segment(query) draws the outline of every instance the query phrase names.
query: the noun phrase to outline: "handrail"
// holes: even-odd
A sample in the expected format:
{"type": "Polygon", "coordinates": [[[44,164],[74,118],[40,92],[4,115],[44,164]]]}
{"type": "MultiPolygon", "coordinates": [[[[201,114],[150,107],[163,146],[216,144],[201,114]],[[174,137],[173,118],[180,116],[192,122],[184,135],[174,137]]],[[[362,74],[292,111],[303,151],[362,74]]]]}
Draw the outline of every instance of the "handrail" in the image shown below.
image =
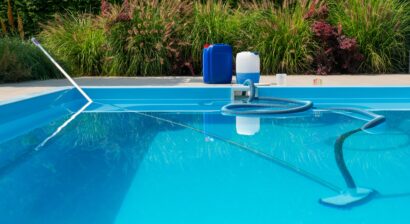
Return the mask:
{"type": "Polygon", "coordinates": [[[31,40],[35,46],[37,46],[50,60],[59,70],[70,82],[86,99],[87,101],[92,103],[93,102],[92,100],[82,89],[65,71],[51,56],[42,46],[34,37],[31,40]]]}

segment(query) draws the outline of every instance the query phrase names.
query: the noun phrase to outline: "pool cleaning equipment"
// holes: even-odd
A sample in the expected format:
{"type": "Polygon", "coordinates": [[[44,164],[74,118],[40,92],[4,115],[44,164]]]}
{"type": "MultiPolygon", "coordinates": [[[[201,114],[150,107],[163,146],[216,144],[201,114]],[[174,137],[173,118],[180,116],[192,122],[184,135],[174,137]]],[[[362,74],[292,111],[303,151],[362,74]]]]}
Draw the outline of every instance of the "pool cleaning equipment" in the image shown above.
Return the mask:
{"type": "Polygon", "coordinates": [[[205,45],[203,51],[203,58],[202,62],[203,70],[203,79],[205,83],[210,84],[230,84],[232,81],[233,64],[232,59],[232,47],[226,44],[213,44],[211,45],[205,45]]]}
{"type": "Polygon", "coordinates": [[[49,59],[58,69],[69,81],[84,97],[87,101],[92,103],[93,102],[92,100],[82,89],[68,74],[51,56],[42,46],[35,38],[32,38],[31,40],[33,44],[39,48],[49,59]]]}
{"type": "Polygon", "coordinates": [[[243,84],[247,79],[251,80],[255,83],[259,83],[260,77],[260,59],[259,54],[255,52],[245,51],[241,52],[236,55],[236,82],[239,84],[243,84]]]}
{"type": "Polygon", "coordinates": [[[356,133],[363,131],[369,133],[373,133],[369,130],[379,125],[385,121],[385,117],[371,112],[355,108],[314,108],[312,102],[279,98],[265,97],[256,96],[256,87],[252,80],[245,80],[244,85],[249,86],[249,98],[244,102],[225,105],[222,109],[223,114],[239,116],[250,115],[288,114],[302,112],[311,109],[319,109],[339,113],[346,114],[346,116],[352,116],[346,113],[360,114],[359,115],[367,117],[369,121],[359,128],[348,132],[340,136],[336,141],[334,148],[336,162],[341,173],[346,183],[347,188],[340,190],[339,194],[335,196],[320,199],[319,202],[327,206],[340,207],[344,208],[360,204],[372,199],[373,196],[376,195],[376,191],[372,189],[357,186],[345,163],[343,153],[343,145],[346,139],[356,133]]]}
{"type": "Polygon", "coordinates": [[[328,108],[328,110],[332,111],[345,111],[358,113],[368,117],[369,121],[359,128],[350,131],[343,134],[338,137],[335,143],[334,147],[335,159],[338,167],[345,181],[347,188],[341,191],[338,195],[330,197],[320,199],[319,202],[324,205],[336,207],[346,207],[364,203],[372,199],[378,193],[374,189],[366,188],[357,186],[345,163],[343,152],[343,146],[346,139],[355,134],[361,131],[372,133],[368,130],[377,126],[381,124],[385,121],[385,117],[374,113],[358,109],[352,108],[328,108]]]}
{"type": "Polygon", "coordinates": [[[273,114],[285,114],[296,113],[306,111],[312,108],[313,104],[311,101],[294,100],[290,99],[269,97],[256,97],[256,86],[252,80],[249,79],[244,82],[244,86],[249,86],[249,97],[245,102],[237,103],[233,103],[226,105],[221,109],[223,114],[232,115],[250,115],[273,114]]]}
{"type": "Polygon", "coordinates": [[[59,127],[48,137],[35,148],[34,151],[38,151],[43,147],[52,139],[59,133],[91,104],[93,103],[93,101],[82,89],[68,74],[51,56],[34,37],[30,40],[42,51],[59,70],[69,81],[80,93],[87,101],[87,102],[80,110],[75,113],[66,121],[59,127]]]}

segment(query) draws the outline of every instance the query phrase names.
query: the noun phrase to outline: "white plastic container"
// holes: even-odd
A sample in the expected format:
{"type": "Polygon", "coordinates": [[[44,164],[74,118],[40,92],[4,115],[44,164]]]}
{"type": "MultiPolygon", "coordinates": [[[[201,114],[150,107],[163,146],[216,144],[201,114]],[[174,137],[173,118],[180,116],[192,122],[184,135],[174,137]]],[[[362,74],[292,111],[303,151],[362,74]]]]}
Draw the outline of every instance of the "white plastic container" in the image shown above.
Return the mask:
{"type": "Polygon", "coordinates": [[[260,75],[260,58],[258,54],[258,53],[247,51],[243,51],[245,52],[241,52],[236,55],[236,80],[238,84],[243,84],[245,80],[250,79],[255,83],[259,83],[260,75]]]}
{"type": "Polygon", "coordinates": [[[278,86],[286,86],[287,84],[287,74],[285,73],[280,73],[276,74],[276,82],[278,86]]]}

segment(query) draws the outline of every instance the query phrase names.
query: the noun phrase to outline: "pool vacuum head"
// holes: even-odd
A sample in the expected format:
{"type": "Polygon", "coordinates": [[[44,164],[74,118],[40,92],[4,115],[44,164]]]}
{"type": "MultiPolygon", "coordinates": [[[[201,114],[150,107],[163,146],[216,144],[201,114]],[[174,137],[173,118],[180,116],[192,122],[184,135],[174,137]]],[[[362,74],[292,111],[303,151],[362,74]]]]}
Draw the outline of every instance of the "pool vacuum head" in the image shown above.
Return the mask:
{"type": "Polygon", "coordinates": [[[331,197],[325,198],[320,199],[319,202],[324,205],[333,207],[344,208],[348,208],[352,206],[360,204],[365,203],[373,198],[373,197],[376,193],[376,191],[372,189],[360,188],[356,188],[352,189],[347,189],[346,191],[342,191],[339,195],[331,197]]]}

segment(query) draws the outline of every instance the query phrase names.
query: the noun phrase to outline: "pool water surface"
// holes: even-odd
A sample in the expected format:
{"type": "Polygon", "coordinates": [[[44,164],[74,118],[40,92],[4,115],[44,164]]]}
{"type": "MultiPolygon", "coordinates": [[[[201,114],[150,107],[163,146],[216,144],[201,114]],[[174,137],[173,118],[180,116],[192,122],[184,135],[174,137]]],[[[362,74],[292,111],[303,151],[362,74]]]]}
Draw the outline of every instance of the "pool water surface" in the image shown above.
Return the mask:
{"type": "Polygon", "coordinates": [[[284,117],[247,117],[225,116],[218,112],[155,112],[100,110],[102,105],[94,105],[93,109],[82,112],[53,137],[44,143],[72,114],[61,116],[36,128],[0,142],[0,223],[223,223],[402,223],[410,218],[407,207],[410,203],[410,111],[380,110],[376,112],[386,117],[386,123],[372,133],[359,132],[346,139],[343,149],[345,164],[358,186],[374,189],[379,193],[371,200],[359,205],[343,209],[325,206],[319,203],[319,199],[339,194],[347,186],[335,159],[334,145],[339,136],[363,125],[367,121],[343,114],[317,110],[284,117]]]}

